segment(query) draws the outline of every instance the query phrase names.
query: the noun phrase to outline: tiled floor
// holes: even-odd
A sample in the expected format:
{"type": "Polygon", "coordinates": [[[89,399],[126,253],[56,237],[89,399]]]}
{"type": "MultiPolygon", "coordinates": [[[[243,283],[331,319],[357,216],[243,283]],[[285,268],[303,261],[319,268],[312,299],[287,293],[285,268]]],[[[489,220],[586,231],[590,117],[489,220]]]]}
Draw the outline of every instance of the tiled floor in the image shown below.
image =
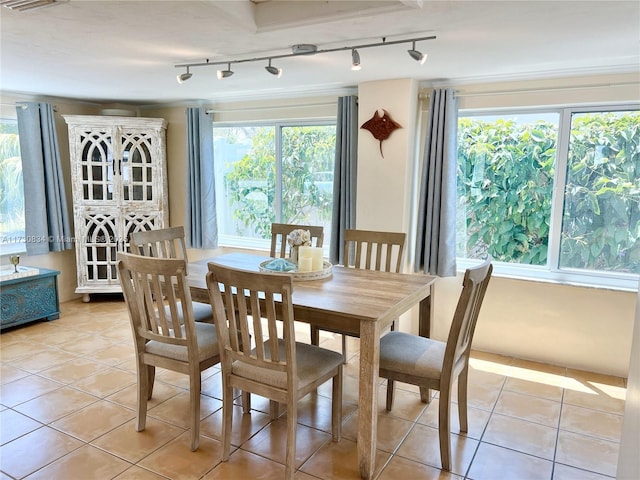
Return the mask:
{"type": "MultiPolygon", "coordinates": [[[[286,427],[284,420],[269,421],[267,400],[254,396],[250,416],[237,407],[233,430],[234,449],[229,462],[220,463],[221,384],[217,365],[203,374],[201,440],[198,452],[189,451],[187,376],[159,370],[144,432],[134,431],[135,367],[127,313],[122,300],[103,298],[88,304],[73,302],[62,304],[62,318],[48,323],[38,323],[1,334],[0,441],[0,479],[90,480],[215,479],[277,479],[283,476],[286,427]]],[[[376,475],[380,480],[413,479],[535,480],[603,479],[615,476],[625,391],[625,380],[478,352],[473,353],[469,389],[469,433],[459,435],[456,415],[452,415],[453,472],[440,471],[437,429],[437,397],[428,405],[420,403],[417,388],[400,383],[392,413],[384,410],[385,386],[380,387],[376,475]]],[[[343,440],[337,444],[330,441],[330,382],[300,402],[297,453],[297,479],[358,479],[356,458],[358,341],[349,342],[353,355],[345,369],[343,405],[343,440]]],[[[339,339],[327,333],[322,346],[338,349],[339,339]]],[[[308,326],[299,325],[300,340],[308,340],[308,326]]]]}

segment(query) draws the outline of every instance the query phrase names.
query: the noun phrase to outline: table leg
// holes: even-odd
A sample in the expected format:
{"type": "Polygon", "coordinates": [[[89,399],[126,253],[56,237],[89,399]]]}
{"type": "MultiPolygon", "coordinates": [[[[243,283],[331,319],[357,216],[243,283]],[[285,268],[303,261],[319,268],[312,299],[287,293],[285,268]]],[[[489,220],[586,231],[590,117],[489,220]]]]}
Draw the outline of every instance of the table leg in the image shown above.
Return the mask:
{"type": "MultiPolygon", "coordinates": [[[[430,295],[421,301],[419,307],[419,335],[425,337],[429,338],[431,331],[431,321],[434,316],[434,303],[433,296],[435,291],[433,283],[430,287],[430,295]]],[[[430,401],[431,393],[426,387],[419,386],[421,401],[426,403],[430,401]]]]}
{"type": "Polygon", "coordinates": [[[359,409],[358,416],[358,433],[357,444],[360,475],[362,479],[369,480],[373,478],[375,466],[377,422],[377,401],[380,331],[378,322],[362,321],[360,325],[359,409]]]}

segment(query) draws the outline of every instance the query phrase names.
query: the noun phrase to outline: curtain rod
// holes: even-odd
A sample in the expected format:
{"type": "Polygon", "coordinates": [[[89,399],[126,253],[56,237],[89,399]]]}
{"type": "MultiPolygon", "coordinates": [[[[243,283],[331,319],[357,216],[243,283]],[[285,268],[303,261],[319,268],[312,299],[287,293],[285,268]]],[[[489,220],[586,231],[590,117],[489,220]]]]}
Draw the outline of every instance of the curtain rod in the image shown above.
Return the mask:
{"type": "Polygon", "coordinates": [[[265,106],[248,107],[244,107],[225,109],[207,109],[206,112],[207,114],[214,113],[229,113],[247,111],[255,111],[268,110],[281,109],[302,108],[315,107],[336,106],[338,102],[326,102],[324,103],[315,103],[303,104],[287,105],[265,106]]]}
{"type": "Polygon", "coordinates": [[[0,103],[0,106],[4,106],[11,107],[19,108],[23,109],[28,107],[27,106],[19,103],[6,103],[2,102],[4,103],[0,103]]]}

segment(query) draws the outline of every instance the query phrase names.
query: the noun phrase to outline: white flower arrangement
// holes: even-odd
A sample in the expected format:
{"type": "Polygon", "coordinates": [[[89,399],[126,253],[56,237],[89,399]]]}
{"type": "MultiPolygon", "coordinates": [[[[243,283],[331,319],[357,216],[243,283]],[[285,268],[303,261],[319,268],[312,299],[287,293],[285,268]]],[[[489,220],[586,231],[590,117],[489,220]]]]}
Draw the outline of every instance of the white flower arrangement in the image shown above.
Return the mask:
{"type": "Polygon", "coordinates": [[[299,229],[295,229],[288,234],[287,239],[288,244],[292,247],[307,246],[311,246],[311,235],[309,230],[299,229]]]}

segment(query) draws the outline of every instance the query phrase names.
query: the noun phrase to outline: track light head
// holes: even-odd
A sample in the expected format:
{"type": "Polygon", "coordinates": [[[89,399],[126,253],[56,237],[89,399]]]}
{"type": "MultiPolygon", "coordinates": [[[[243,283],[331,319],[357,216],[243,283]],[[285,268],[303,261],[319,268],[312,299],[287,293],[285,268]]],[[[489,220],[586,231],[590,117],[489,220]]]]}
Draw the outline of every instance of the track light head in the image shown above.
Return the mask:
{"type": "Polygon", "coordinates": [[[352,50],[352,70],[356,71],[361,70],[360,59],[360,57],[358,52],[355,48],[353,49],[352,50]]]}
{"type": "Polygon", "coordinates": [[[227,68],[226,70],[218,70],[217,73],[217,78],[219,79],[223,79],[231,76],[235,73],[230,69],[230,63],[228,63],[227,68]]]}
{"type": "Polygon", "coordinates": [[[412,45],[412,49],[408,50],[409,55],[420,64],[424,64],[427,58],[427,54],[423,54],[423,53],[415,49],[415,41],[413,41],[412,45]]]}
{"type": "Polygon", "coordinates": [[[189,67],[187,67],[187,69],[186,73],[180,74],[177,76],[177,80],[180,84],[188,80],[192,77],[192,75],[189,71],[189,67]]]}
{"type": "Polygon", "coordinates": [[[279,78],[282,76],[282,69],[271,65],[271,59],[269,59],[268,64],[265,68],[266,71],[271,74],[279,78]]]}

